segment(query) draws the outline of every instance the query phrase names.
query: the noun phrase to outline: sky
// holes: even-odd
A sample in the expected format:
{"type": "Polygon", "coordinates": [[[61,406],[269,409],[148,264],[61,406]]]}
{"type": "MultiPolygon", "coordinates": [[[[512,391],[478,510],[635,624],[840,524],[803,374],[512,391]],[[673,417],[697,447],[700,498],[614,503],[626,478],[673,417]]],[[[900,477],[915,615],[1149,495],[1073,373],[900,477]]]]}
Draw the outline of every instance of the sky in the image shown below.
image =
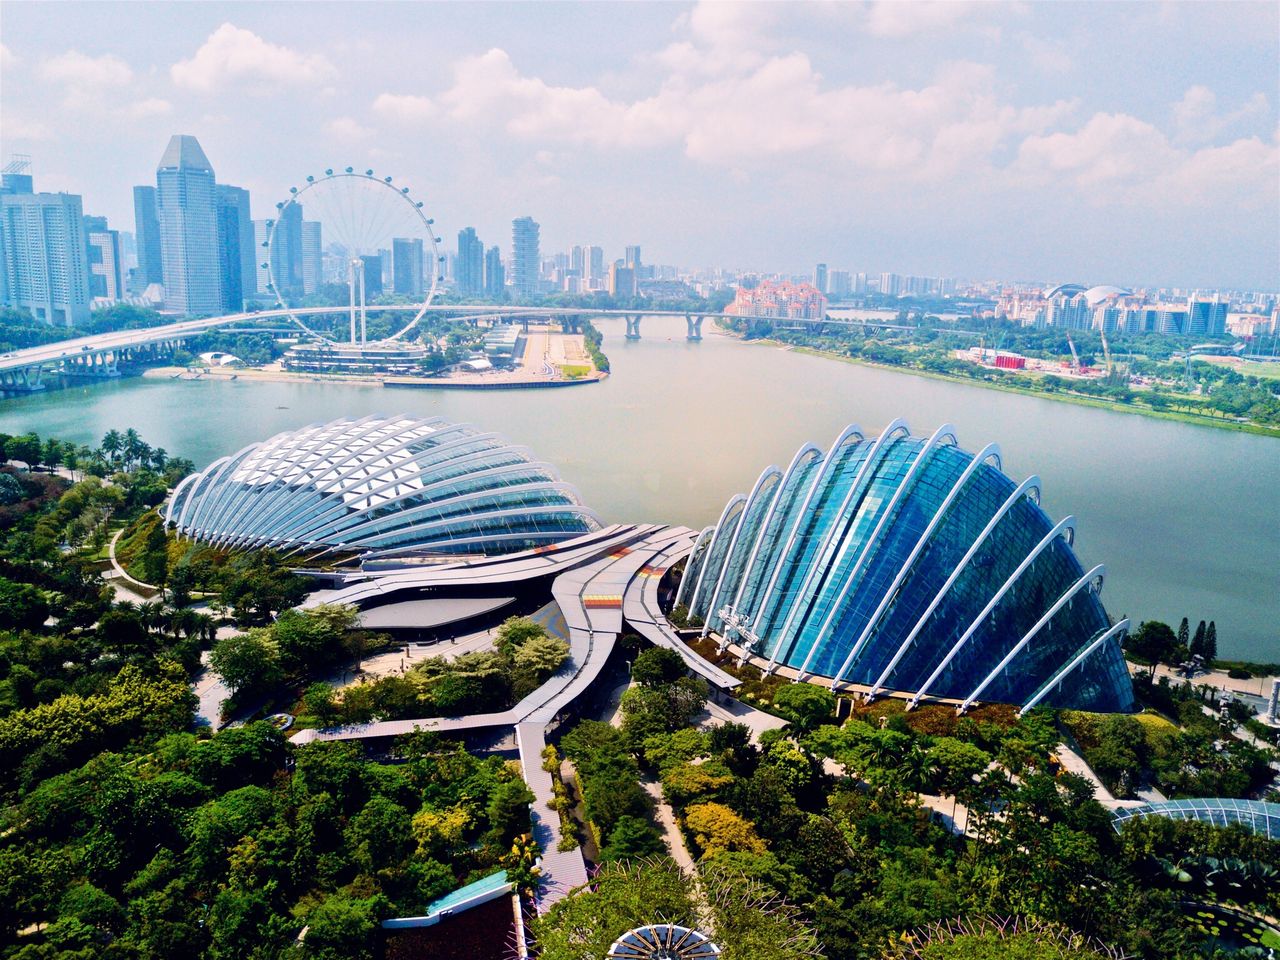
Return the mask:
{"type": "Polygon", "coordinates": [[[1280,3],[984,3],[952,2],[678,3],[61,3],[6,0],[0,22],[0,154],[30,153],[38,189],[82,193],[86,211],[133,230],[131,187],[149,182],[171,133],[197,135],[220,181],[249,188],[255,217],[265,217],[293,186],[326,167],[367,166],[412,186],[452,249],[458,229],[475,225],[483,242],[510,250],[512,218],[529,214],[541,223],[543,254],[598,243],[610,259],[637,242],[647,263],[804,273],[820,260],[835,269],[963,277],[1276,290],[1280,280],[1280,3]]]}

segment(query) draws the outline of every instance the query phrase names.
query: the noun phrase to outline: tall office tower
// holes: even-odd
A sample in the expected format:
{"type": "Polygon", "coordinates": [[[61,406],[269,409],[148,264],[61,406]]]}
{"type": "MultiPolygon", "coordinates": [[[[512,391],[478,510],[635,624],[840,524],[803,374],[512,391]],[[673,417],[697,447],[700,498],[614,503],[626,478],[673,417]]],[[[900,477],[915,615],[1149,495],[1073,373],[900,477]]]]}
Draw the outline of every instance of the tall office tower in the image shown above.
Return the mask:
{"type": "Polygon", "coordinates": [[[303,226],[304,210],[299,203],[291,203],[281,209],[275,225],[268,230],[270,241],[270,261],[272,274],[279,291],[286,297],[298,297],[304,293],[303,262],[303,226]]]}
{"type": "Polygon", "coordinates": [[[423,270],[424,243],[420,238],[411,239],[393,238],[392,245],[393,266],[392,271],[392,288],[394,293],[420,298],[424,293],[423,270]]]}
{"type": "Polygon", "coordinates": [[[485,255],[484,268],[484,294],[491,299],[499,299],[505,294],[505,270],[502,259],[500,248],[493,245],[485,255]]]}
{"type": "Polygon", "coordinates": [[[68,326],[89,321],[89,276],[86,258],[86,243],[81,199],[79,195],[24,192],[33,185],[25,169],[16,176],[7,169],[0,200],[0,292],[6,305],[27,309],[40,322],[58,326],[68,326]]]}
{"type": "Polygon", "coordinates": [[[586,250],[581,246],[576,245],[571,248],[570,255],[570,270],[575,272],[578,277],[587,277],[586,250]]]}
{"type": "Polygon", "coordinates": [[[608,289],[611,296],[618,297],[635,297],[637,289],[636,269],[622,266],[620,262],[615,262],[611,267],[609,275],[609,284],[608,289]]]}
{"type": "Polygon", "coordinates": [[[587,267],[587,277],[591,280],[601,280],[605,277],[604,254],[602,247],[596,246],[589,246],[586,251],[587,267]]]}
{"type": "Polygon", "coordinates": [[[156,195],[166,308],[190,316],[216,315],[221,309],[220,270],[216,183],[214,171],[195,136],[173,135],[158,165],[156,195]]]}
{"type": "Polygon", "coordinates": [[[625,259],[624,266],[629,269],[638,272],[642,264],[641,257],[641,247],[638,245],[625,246],[625,259]]]}
{"type": "Polygon", "coordinates": [[[245,299],[257,290],[257,274],[254,224],[250,217],[250,200],[248,191],[242,188],[219,184],[216,191],[218,208],[218,246],[222,310],[228,314],[243,311],[245,299]]]}
{"type": "Polygon", "coordinates": [[[852,291],[852,282],[850,272],[841,270],[832,270],[828,276],[828,289],[824,292],[831,296],[848,296],[852,291]]]}
{"type": "Polygon", "coordinates": [[[829,292],[828,281],[828,265],[825,263],[817,263],[813,275],[813,284],[819,291],[825,294],[829,292]]]}
{"type": "Polygon", "coordinates": [[[92,301],[98,299],[117,301],[123,298],[125,270],[123,264],[123,251],[119,232],[108,228],[106,217],[83,217],[86,240],[86,260],[89,272],[89,295],[92,301]]]}
{"type": "Polygon", "coordinates": [[[135,227],[137,240],[138,278],[139,291],[152,284],[162,284],[164,280],[159,223],[157,209],[156,188],[151,186],[134,186],[135,227]]]}
{"type": "Polygon", "coordinates": [[[1226,331],[1226,319],[1228,304],[1215,296],[1211,299],[1200,299],[1193,297],[1188,298],[1187,307],[1188,318],[1186,332],[1193,335],[1222,336],[1226,331]]]}
{"type": "Polygon", "coordinates": [[[458,233],[458,250],[455,280],[458,291],[462,296],[473,297],[481,296],[485,291],[485,248],[473,227],[467,227],[458,233]]]}
{"type": "Polygon", "coordinates": [[[383,292],[383,258],[379,256],[372,256],[366,255],[360,257],[363,273],[363,280],[366,302],[383,292]]]}
{"type": "Polygon", "coordinates": [[[302,248],[301,246],[303,291],[309,295],[317,292],[323,282],[323,250],[321,221],[302,221],[302,248]]]}
{"type": "Polygon", "coordinates": [[[527,297],[536,294],[538,289],[540,259],[539,246],[539,224],[530,217],[526,216],[513,220],[513,239],[512,280],[513,294],[518,297],[527,297]]]}

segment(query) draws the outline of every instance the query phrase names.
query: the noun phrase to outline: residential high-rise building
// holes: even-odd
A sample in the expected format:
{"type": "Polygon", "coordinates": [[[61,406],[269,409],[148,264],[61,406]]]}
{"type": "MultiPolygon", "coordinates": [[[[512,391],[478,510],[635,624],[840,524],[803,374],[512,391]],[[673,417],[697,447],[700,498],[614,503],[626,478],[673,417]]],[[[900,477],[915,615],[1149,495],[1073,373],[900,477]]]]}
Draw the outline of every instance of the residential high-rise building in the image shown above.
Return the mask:
{"type": "Polygon", "coordinates": [[[814,287],[824,294],[829,293],[828,276],[828,265],[825,263],[818,263],[815,268],[813,276],[813,283],[814,287]]]}
{"type": "Polygon", "coordinates": [[[620,262],[615,262],[610,268],[608,292],[611,296],[630,298],[635,296],[637,292],[637,280],[635,268],[623,266],[620,262]]]}
{"type": "Polygon", "coordinates": [[[485,292],[485,248],[473,227],[466,227],[458,233],[458,250],[455,280],[458,291],[462,296],[479,297],[485,292]]]}
{"type": "Polygon", "coordinates": [[[902,286],[903,278],[899,275],[891,273],[882,273],[880,276],[879,291],[882,295],[889,296],[898,296],[902,291],[902,286]]]}
{"type": "Polygon", "coordinates": [[[222,306],[220,282],[219,247],[216,184],[214,171],[195,136],[175,135],[171,139],[158,165],[156,195],[166,307],[189,317],[219,314],[222,306]]]}
{"type": "Polygon", "coordinates": [[[513,220],[512,286],[514,295],[518,297],[528,297],[537,293],[538,289],[540,259],[539,246],[539,224],[530,217],[526,216],[513,220]]]}
{"type": "Polygon", "coordinates": [[[105,217],[83,217],[86,240],[86,260],[89,272],[89,295],[92,300],[118,301],[125,296],[124,281],[125,273],[123,251],[119,232],[109,228],[105,217]]]}
{"type": "Polygon", "coordinates": [[[301,251],[303,290],[306,295],[315,294],[323,283],[323,247],[321,222],[302,220],[302,247],[301,251]]]}
{"type": "Polygon", "coordinates": [[[23,172],[19,181],[7,175],[0,198],[0,292],[6,305],[27,309],[38,321],[57,326],[67,326],[88,321],[90,313],[89,275],[86,258],[86,241],[81,199],[78,195],[26,192],[31,186],[31,177],[23,172]]]}
{"type": "Polygon", "coordinates": [[[600,281],[605,278],[604,255],[603,247],[591,246],[586,249],[587,271],[586,277],[590,280],[600,281]]]}
{"type": "Polygon", "coordinates": [[[164,284],[159,220],[157,210],[156,188],[151,186],[135,186],[133,190],[138,264],[137,279],[138,292],[152,284],[164,284]]]}
{"type": "Polygon", "coordinates": [[[1211,299],[1188,298],[1187,307],[1187,333],[1192,335],[1219,336],[1225,335],[1228,304],[1215,296],[1211,299]]]}
{"type": "Polygon", "coordinates": [[[860,272],[855,275],[854,280],[853,293],[856,295],[863,295],[867,293],[868,289],[868,280],[866,272],[860,272]]]}
{"type": "Polygon", "coordinates": [[[392,242],[392,288],[394,293],[416,298],[424,296],[423,267],[424,245],[421,238],[408,239],[395,237],[392,242]]]}
{"type": "Polygon", "coordinates": [[[852,292],[852,279],[849,271],[834,270],[829,273],[827,280],[827,288],[824,292],[832,297],[847,296],[852,292]]]}
{"type": "Polygon", "coordinates": [[[502,259],[500,248],[493,245],[485,255],[484,268],[484,294],[491,299],[500,299],[505,294],[505,270],[502,259]]]}
{"type": "Polygon", "coordinates": [[[11,194],[32,194],[34,190],[33,178],[30,172],[31,164],[31,159],[29,155],[21,154],[15,154],[0,174],[0,195],[11,194]]]}
{"type": "Polygon", "coordinates": [[[256,278],[257,274],[254,225],[250,217],[250,198],[247,190],[235,186],[220,184],[216,188],[218,224],[218,249],[222,310],[230,314],[243,311],[245,299],[256,291],[256,278]]]}

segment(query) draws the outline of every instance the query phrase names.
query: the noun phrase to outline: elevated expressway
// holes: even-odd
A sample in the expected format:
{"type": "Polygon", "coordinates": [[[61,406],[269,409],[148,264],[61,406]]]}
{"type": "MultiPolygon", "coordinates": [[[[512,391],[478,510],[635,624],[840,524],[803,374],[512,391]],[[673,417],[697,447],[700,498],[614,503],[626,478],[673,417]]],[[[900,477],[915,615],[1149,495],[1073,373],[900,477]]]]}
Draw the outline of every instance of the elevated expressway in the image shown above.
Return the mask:
{"type": "Polygon", "coordinates": [[[681,526],[618,524],[559,544],[508,556],[363,575],[343,588],[314,594],[307,605],[338,602],[367,607],[425,594],[441,594],[461,588],[491,587],[502,590],[513,584],[551,577],[551,593],[564,617],[570,650],[566,663],[542,686],[506,711],[471,716],[382,721],[323,730],[303,730],[292,738],[294,744],[341,740],[385,740],[420,730],[451,734],[498,727],[513,727],[524,778],[537,798],[531,809],[535,838],[542,848],[541,912],[588,880],[581,850],[559,851],[560,825],[547,803],[553,796],[552,777],[541,766],[548,727],[598,679],[626,622],[655,643],[679,651],[691,669],[722,690],[738,682],[679,643],[658,609],[658,586],[665,572],[692,549],[697,532],[681,526]]]}
{"type": "MultiPolygon", "coordinates": [[[[52,370],[96,376],[116,376],[119,362],[161,356],[172,352],[180,343],[220,327],[305,316],[349,315],[349,305],[298,309],[272,309],[187,320],[146,328],[122,330],[65,340],[0,355],[0,390],[25,391],[41,389],[43,374],[52,370]]],[[[686,319],[688,340],[701,340],[701,323],[706,317],[740,319],[783,324],[792,327],[837,326],[903,330],[912,328],[877,321],[767,317],[746,317],[724,313],[659,310],[600,310],[575,307],[560,308],[476,305],[435,305],[425,308],[426,313],[479,322],[560,322],[568,330],[577,330],[585,316],[622,316],[626,321],[626,339],[640,339],[640,318],[647,316],[680,316],[686,319]]],[[[414,314],[425,309],[420,304],[371,306],[369,310],[414,314]]]]}

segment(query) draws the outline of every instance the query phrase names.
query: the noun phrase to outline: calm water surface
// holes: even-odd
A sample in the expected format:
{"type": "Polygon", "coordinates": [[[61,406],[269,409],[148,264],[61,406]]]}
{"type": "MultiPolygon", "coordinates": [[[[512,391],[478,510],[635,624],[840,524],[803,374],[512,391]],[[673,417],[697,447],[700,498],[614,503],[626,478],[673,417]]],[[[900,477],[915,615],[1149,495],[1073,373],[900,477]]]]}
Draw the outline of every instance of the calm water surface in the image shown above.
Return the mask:
{"type": "Polygon", "coordinates": [[[622,320],[600,320],[614,375],[599,385],[530,391],[399,390],[333,385],[131,379],[0,401],[0,432],[28,431],[95,444],[108,429],[135,426],[147,441],[202,464],[276,432],[341,416],[400,412],[470,421],[501,432],[557,465],[607,521],[668,521],[699,527],[714,522],[729,495],[747,491],[766,464],[785,465],[806,439],[825,447],[851,421],[871,433],[900,416],[920,435],[952,422],[964,448],[975,452],[991,440],[1001,444],[1006,472],[1017,479],[1037,472],[1044,482],[1043,506],[1055,519],[1072,512],[1078,519],[1077,550],[1086,566],[1102,562],[1108,571],[1103,598],[1111,613],[1136,618],[1216,620],[1222,655],[1280,661],[1280,440],[1127,415],[851,365],[712,335],[699,344],[684,341],[684,318],[645,318],[641,342],[624,342],[622,320]]]}

